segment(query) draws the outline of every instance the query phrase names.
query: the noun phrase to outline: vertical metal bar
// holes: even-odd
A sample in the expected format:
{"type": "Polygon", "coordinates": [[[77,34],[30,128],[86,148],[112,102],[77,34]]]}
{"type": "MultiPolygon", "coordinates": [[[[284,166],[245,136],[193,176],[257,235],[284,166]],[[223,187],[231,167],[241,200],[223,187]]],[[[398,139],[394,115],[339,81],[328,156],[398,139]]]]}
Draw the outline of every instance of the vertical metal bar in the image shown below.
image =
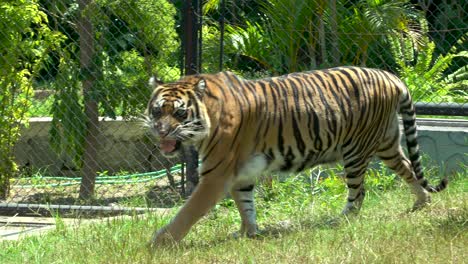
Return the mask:
{"type": "Polygon", "coordinates": [[[225,21],[225,0],[221,0],[221,8],[219,21],[220,25],[220,46],[219,65],[219,71],[221,71],[223,70],[223,66],[224,46],[224,41],[225,21]]]}
{"type": "Polygon", "coordinates": [[[197,25],[196,25],[198,40],[198,46],[197,63],[197,67],[198,73],[202,73],[202,46],[203,34],[203,30],[202,1],[200,0],[195,0],[197,8],[196,16],[197,20],[197,25]]]}
{"type": "MultiPolygon", "coordinates": [[[[183,30],[184,28],[183,45],[185,62],[184,69],[185,75],[192,75],[200,72],[201,68],[200,62],[201,52],[201,1],[195,0],[190,1],[185,1],[183,9],[183,30]]],[[[186,182],[185,195],[189,195],[194,189],[198,182],[198,154],[194,147],[190,146],[184,150],[183,158],[186,164],[186,182]]]]}
{"type": "Polygon", "coordinates": [[[183,44],[185,57],[184,74],[187,75],[191,75],[197,73],[197,56],[198,52],[197,29],[196,25],[197,21],[194,12],[194,4],[196,4],[197,0],[191,1],[184,1],[184,37],[183,35],[184,46],[183,44]]]}

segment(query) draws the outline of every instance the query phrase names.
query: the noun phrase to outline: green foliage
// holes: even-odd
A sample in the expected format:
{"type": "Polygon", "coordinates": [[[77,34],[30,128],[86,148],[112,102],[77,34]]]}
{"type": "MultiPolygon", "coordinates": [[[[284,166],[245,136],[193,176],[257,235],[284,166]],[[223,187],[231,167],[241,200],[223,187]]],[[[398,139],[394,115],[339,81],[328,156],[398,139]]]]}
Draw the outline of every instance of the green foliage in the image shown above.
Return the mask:
{"type": "MultiPolygon", "coordinates": [[[[175,25],[176,10],[169,1],[163,0],[123,1],[98,0],[94,2],[84,11],[84,15],[92,21],[94,33],[94,53],[92,69],[93,78],[92,99],[99,103],[99,116],[132,118],[141,114],[146,105],[147,99],[151,92],[147,84],[150,75],[155,75],[165,81],[172,81],[180,77],[180,71],[178,67],[179,53],[179,43],[175,25]]],[[[86,118],[84,114],[84,105],[81,79],[88,77],[86,72],[80,72],[79,55],[79,41],[72,41],[63,46],[61,51],[57,55],[60,59],[58,65],[58,71],[50,85],[55,90],[52,108],[53,121],[50,133],[52,146],[59,152],[68,152],[77,165],[81,165],[81,160],[84,149],[84,137],[86,133],[86,118]]],[[[69,23],[77,23],[76,4],[72,3],[67,7],[63,7],[54,14],[65,20],[70,19],[69,23]]],[[[67,34],[72,36],[77,34],[76,30],[67,34]]]]}
{"type": "Polygon", "coordinates": [[[272,61],[277,64],[273,66],[275,71],[280,73],[297,71],[311,68],[315,62],[316,51],[318,42],[321,29],[318,26],[322,17],[327,4],[326,1],[306,0],[308,1],[296,0],[276,0],[266,2],[262,4],[262,11],[266,17],[266,32],[272,46],[270,51],[275,59],[272,61]]]}
{"type": "Polygon", "coordinates": [[[227,40],[226,47],[230,47],[230,50],[232,50],[233,58],[229,63],[230,67],[234,69],[243,69],[253,71],[260,69],[269,70],[273,69],[273,65],[277,65],[281,62],[274,60],[276,59],[270,55],[273,48],[270,41],[267,37],[265,30],[260,23],[251,23],[246,20],[246,26],[244,27],[232,25],[226,25],[227,40]],[[251,64],[247,63],[247,59],[251,64]]]}
{"type": "MultiPolygon", "coordinates": [[[[216,27],[203,25],[202,28],[202,37],[203,41],[202,50],[203,58],[201,62],[202,70],[203,73],[214,73],[219,71],[220,48],[219,40],[220,42],[220,31],[216,27]]],[[[225,55],[229,50],[228,45],[224,50],[225,55]]],[[[227,58],[222,58],[225,60],[227,58]]]]}
{"type": "Polygon", "coordinates": [[[54,99],[51,110],[53,117],[50,130],[50,141],[51,145],[58,153],[65,152],[69,153],[74,160],[76,164],[80,165],[80,159],[84,149],[84,138],[87,118],[83,112],[83,99],[80,92],[81,86],[79,68],[78,62],[72,60],[69,53],[64,51],[60,60],[58,72],[55,82],[52,83],[52,87],[55,91],[54,95],[54,99]]]}
{"type": "MultiPolygon", "coordinates": [[[[466,13],[468,9],[468,1],[434,1],[434,6],[430,9],[439,11],[437,12],[427,12],[428,20],[435,30],[431,35],[432,39],[437,43],[437,54],[442,54],[447,53],[451,49],[453,44],[465,34],[468,27],[468,19],[466,19],[466,13]],[[452,30],[454,29],[461,29],[459,30],[452,30]]],[[[468,49],[468,45],[465,45],[464,49],[468,49]]]]}
{"type": "MultiPolygon", "coordinates": [[[[258,63],[260,67],[276,74],[313,69],[339,64],[350,64],[377,67],[388,66],[385,62],[385,58],[390,56],[389,52],[382,54],[382,49],[388,36],[397,35],[403,32],[415,38],[419,37],[418,29],[414,27],[416,21],[423,16],[408,0],[390,1],[376,1],[372,0],[354,1],[337,1],[335,9],[328,1],[275,0],[273,1],[260,1],[252,4],[252,8],[257,8],[258,15],[256,19],[249,18],[241,22],[226,25],[227,41],[226,46],[230,46],[235,52],[237,57],[244,56],[258,63]]],[[[205,12],[209,12],[219,8],[219,1],[206,1],[205,12]]],[[[239,67],[244,65],[233,61],[229,66],[236,70],[246,70],[239,67]]]]}
{"type": "MultiPolygon", "coordinates": [[[[109,60],[112,64],[114,57],[117,62],[123,59],[119,52],[125,51],[133,53],[145,59],[139,62],[142,66],[148,76],[154,74],[166,81],[172,81],[180,76],[180,72],[176,70],[175,66],[178,65],[179,57],[179,49],[180,45],[176,31],[175,19],[176,13],[175,7],[168,0],[117,0],[99,0],[97,2],[99,9],[92,14],[91,19],[94,21],[95,27],[98,31],[97,36],[103,53],[105,53],[103,60],[109,60]]],[[[133,74],[132,69],[128,73],[133,74]]],[[[132,60],[135,58],[127,58],[132,60]]]]}
{"type": "Polygon", "coordinates": [[[390,45],[393,56],[398,66],[398,72],[403,81],[407,84],[415,101],[434,102],[448,102],[457,101],[464,104],[468,98],[466,91],[468,84],[468,66],[466,65],[459,68],[450,74],[446,74],[447,69],[451,66],[452,61],[457,57],[468,58],[468,51],[458,51],[458,46],[462,46],[467,40],[468,34],[460,38],[447,54],[442,54],[436,57],[436,45],[427,35],[428,28],[426,21],[421,22],[423,34],[416,43],[414,39],[404,35],[398,36],[392,36],[390,39],[390,45]]]}
{"type": "Polygon", "coordinates": [[[17,169],[13,159],[13,148],[20,135],[20,127],[27,123],[27,111],[30,105],[30,98],[32,94],[32,84],[31,80],[41,67],[49,52],[55,48],[64,39],[61,35],[50,30],[47,26],[47,18],[44,12],[40,10],[36,1],[18,0],[20,1],[0,1],[0,52],[1,56],[0,63],[0,115],[0,200],[9,194],[9,180],[17,169]]]}
{"type": "Polygon", "coordinates": [[[368,0],[359,2],[348,9],[340,8],[340,13],[344,15],[339,22],[340,31],[339,36],[340,49],[343,54],[343,63],[350,64],[376,67],[377,60],[385,49],[386,43],[386,39],[394,36],[398,36],[403,33],[416,39],[420,36],[417,26],[415,29],[416,22],[422,17],[422,13],[417,11],[414,6],[410,4],[408,0],[388,1],[390,0],[368,0]],[[370,52],[377,48],[377,54],[369,58],[370,52]]]}
{"type": "Polygon", "coordinates": [[[28,116],[33,117],[46,117],[50,116],[51,110],[53,103],[54,99],[53,96],[48,96],[47,98],[41,99],[32,98],[31,102],[31,106],[29,110],[28,116]]]}

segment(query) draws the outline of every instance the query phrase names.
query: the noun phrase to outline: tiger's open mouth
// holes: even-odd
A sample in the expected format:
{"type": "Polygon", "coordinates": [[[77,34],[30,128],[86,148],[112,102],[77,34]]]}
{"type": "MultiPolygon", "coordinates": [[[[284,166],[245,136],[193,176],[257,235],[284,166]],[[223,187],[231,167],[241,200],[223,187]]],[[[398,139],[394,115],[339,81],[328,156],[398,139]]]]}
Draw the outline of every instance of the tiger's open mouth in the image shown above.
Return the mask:
{"type": "Polygon", "coordinates": [[[159,143],[159,147],[163,155],[167,156],[171,156],[180,150],[181,144],[181,142],[175,139],[161,139],[159,143]]]}

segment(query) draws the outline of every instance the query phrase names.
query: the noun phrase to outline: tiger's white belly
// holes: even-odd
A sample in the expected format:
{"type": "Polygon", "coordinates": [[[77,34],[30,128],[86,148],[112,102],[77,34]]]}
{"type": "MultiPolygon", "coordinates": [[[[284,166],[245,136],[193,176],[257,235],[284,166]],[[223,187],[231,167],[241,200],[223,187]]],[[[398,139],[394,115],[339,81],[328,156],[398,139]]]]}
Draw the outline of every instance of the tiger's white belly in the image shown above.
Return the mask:
{"type": "MultiPolygon", "coordinates": [[[[284,165],[285,161],[280,155],[276,155],[277,158],[269,161],[264,154],[255,154],[238,170],[238,174],[236,178],[237,182],[253,181],[264,173],[267,172],[275,172],[279,171],[287,173],[288,172],[297,172],[301,170],[300,168],[305,158],[300,156],[292,161],[292,166],[290,170],[286,171],[280,170],[284,165]]],[[[304,169],[312,167],[319,164],[323,164],[328,163],[335,162],[340,159],[341,154],[338,152],[331,152],[329,153],[321,153],[318,158],[310,161],[304,169]]]]}

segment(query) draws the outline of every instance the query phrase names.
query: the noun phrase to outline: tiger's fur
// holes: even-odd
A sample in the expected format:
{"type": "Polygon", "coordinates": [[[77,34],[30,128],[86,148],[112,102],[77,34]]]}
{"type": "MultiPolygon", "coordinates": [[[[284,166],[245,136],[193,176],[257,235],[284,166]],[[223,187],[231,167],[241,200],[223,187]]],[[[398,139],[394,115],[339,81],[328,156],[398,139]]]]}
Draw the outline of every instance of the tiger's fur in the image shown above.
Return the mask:
{"type": "Polygon", "coordinates": [[[225,191],[229,191],[236,203],[242,219],[241,233],[254,236],[257,231],[253,192],[257,176],[263,173],[274,171],[297,172],[315,165],[337,161],[343,161],[349,193],[343,213],[358,210],[361,206],[364,196],[363,179],[368,164],[373,156],[377,156],[390,168],[407,182],[416,197],[415,210],[430,202],[429,192],[438,192],[446,187],[447,181],[443,180],[435,187],[429,185],[423,174],[417,141],[414,106],[407,88],[403,82],[393,74],[381,70],[355,67],[339,67],[330,69],[288,74],[283,76],[256,80],[245,80],[230,72],[188,76],[176,82],[167,84],[154,84],[155,88],[148,105],[148,124],[173,152],[177,152],[179,144],[196,145],[201,159],[200,182],[195,191],[171,222],[154,235],[153,244],[169,240],[179,241],[187,234],[190,228],[222,198],[225,191]],[[399,111],[402,116],[409,154],[409,160],[404,156],[400,143],[400,135],[397,116],[399,111]],[[180,113],[185,114],[182,119],[180,113]]]}

